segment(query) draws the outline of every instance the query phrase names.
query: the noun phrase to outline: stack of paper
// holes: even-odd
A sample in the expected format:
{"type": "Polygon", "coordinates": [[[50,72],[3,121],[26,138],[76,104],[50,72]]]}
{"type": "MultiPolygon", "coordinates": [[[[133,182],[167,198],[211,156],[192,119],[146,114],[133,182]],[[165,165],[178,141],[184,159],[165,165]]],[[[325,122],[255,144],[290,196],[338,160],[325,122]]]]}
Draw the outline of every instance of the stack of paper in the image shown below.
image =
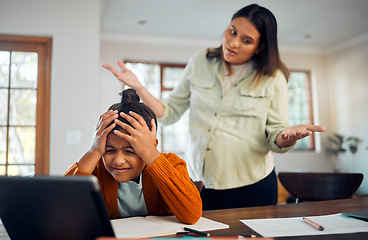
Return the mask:
{"type": "Polygon", "coordinates": [[[336,214],[319,216],[308,216],[307,218],[323,226],[324,230],[322,231],[315,228],[303,221],[303,217],[279,218],[261,219],[239,220],[251,228],[259,234],[264,237],[277,237],[290,236],[313,235],[336,234],[350,233],[361,232],[368,232],[368,222],[344,216],[340,213],[336,214]]]}
{"type": "Polygon", "coordinates": [[[175,216],[148,216],[144,217],[134,217],[111,220],[111,222],[116,238],[144,238],[177,234],[175,233],[184,231],[183,227],[188,227],[200,231],[208,231],[220,229],[225,229],[230,227],[228,225],[205,218],[201,217],[198,222],[192,225],[184,224],[178,220],[175,216]]]}

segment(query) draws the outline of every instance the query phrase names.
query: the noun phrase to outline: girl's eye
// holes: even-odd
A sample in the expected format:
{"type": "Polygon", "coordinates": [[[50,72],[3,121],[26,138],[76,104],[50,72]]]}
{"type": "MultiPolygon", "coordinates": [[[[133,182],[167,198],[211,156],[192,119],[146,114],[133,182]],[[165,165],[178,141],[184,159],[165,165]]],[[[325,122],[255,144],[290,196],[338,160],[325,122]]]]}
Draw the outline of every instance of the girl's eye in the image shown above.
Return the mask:
{"type": "Polygon", "coordinates": [[[234,36],[238,34],[233,30],[230,30],[231,35],[235,35],[234,36]]]}
{"type": "Polygon", "coordinates": [[[106,149],[106,153],[113,153],[115,151],[112,149],[106,149]]]}
{"type": "Polygon", "coordinates": [[[126,150],[127,155],[128,154],[135,155],[136,153],[132,150],[126,150]]]}

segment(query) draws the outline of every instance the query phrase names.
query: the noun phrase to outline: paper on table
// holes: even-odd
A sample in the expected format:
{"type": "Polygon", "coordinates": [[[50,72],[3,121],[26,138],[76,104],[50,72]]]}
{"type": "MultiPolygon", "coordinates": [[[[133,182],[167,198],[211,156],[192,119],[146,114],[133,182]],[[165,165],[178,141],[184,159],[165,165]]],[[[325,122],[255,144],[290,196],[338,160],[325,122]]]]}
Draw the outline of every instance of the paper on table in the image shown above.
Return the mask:
{"type": "Polygon", "coordinates": [[[150,237],[170,235],[175,234],[178,232],[184,231],[183,228],[188,227],[195,229],[199,231],[209,231],[213,230],[229,228],[228,225],[205,218],[201,217],[198,222],[192,225],[185,224],[181,222],[174,216],[148,216],[146,217],[136,217],[126,218],[111,220],[111,222],[116,238],[146,238],[150,237]]]}
{"type": "Polygon", "coordinates": [[[324,231],[321,231],[311,226],[303,221],[303,217],[281,218],[260,219],[240,220],[244,224],[251,228],[259,234],[264,237],[275,237],[290,236],[313,235],[336,234],[348,233],[361,232],[368,232],[368,222],[366,222],[352,218],[346,217],[340,213],[336,214],[327,215],[319,216],[304,216],[324,227],[324,231]]]}

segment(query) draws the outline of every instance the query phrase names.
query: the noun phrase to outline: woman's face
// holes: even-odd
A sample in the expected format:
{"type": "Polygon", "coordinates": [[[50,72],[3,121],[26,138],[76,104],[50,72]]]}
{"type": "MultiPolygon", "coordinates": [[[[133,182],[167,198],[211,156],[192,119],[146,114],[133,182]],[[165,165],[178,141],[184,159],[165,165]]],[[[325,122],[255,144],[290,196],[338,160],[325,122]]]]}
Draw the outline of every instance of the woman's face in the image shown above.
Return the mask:
{"type": "MultiPolygon", "coordinates": [[[[135,152],[131,145],[126,141],[116,135],[112,132],[110,132],[107,138],[106,147],[106,151],[103,156],[103,160],[105,167],[109,173],[113,176],[116,181],[121,182],[127,182],[131,180],[136,181],[143,170],[145,166],[143,161],[135,152]]],[[[125,130],[120,130],[122,131],[126,133],[125,130]]]]}
{"type": "Polygon", "coordinates": [[[246,18],[242,17],[239,17],[234,19],[226,30],[224,34],[222,46],[223,55],[225,60],[229,63],[235,65],[243,64],[250,60],[254,54],[257,54],[261,49],[262,51],[263,46],[259,46],[260,40],[260,34],[253,23],[246,18]]]}

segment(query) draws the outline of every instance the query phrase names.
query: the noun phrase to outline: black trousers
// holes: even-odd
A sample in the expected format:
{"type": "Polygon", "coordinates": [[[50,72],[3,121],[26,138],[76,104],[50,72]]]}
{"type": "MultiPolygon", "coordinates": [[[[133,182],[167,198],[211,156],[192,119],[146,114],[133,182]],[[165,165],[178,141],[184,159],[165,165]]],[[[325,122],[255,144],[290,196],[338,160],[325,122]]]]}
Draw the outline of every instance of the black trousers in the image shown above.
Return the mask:
{"type": "Polygon", "coordinates": [[[268,176],[256,183],[242,187],[230,189],[222,190],[207,189],[205,188],[201,191],[201,195],[203,206],[203,210],[227,209],[230,208],[251,207],[258,206],[274,205],[277,204],[278,197],[278,193],[277,180],[275,170],[273,170],[268,176]]]}

